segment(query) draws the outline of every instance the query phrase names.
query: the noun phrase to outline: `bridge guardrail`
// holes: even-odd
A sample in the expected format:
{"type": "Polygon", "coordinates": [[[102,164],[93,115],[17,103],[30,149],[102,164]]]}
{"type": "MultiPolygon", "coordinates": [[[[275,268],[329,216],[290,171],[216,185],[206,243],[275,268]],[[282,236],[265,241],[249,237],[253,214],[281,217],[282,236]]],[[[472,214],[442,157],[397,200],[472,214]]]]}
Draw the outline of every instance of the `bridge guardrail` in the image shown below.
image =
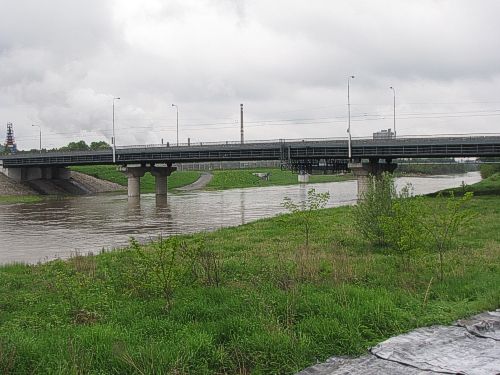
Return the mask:
{"type": "MultiPolygon", "coordinates": [[[[445,134],[423,135],[405,135],[400,137],[375,139],[366,136],[358,137],[352,137],[352,141],[358,143],[366,143],[362,141],[392,142],[395,141],[410,141],[418,139],[424,139],[430,141],[434,141],[451,140],[455,141],[462,140],[471,140],[483,137],[500,137],[500,133],[470,133],[468,134],[445,134]]],[[[125,149],[158,148],[196,147],[209,146],[237,146],[241,145],[241,141],[212,141],[210,142],[196,142],[173,144],[158,144],[136,145],[125,145],[116,147],[117,150],[125,149]]],[[[313,138],[274,139],[260,140],[249,140],[243,143],[243,145],[275,144],[284,143],[319,142],[327,142],[338,141],[347,142],[347,136],[345,137],[313,138]]]]}

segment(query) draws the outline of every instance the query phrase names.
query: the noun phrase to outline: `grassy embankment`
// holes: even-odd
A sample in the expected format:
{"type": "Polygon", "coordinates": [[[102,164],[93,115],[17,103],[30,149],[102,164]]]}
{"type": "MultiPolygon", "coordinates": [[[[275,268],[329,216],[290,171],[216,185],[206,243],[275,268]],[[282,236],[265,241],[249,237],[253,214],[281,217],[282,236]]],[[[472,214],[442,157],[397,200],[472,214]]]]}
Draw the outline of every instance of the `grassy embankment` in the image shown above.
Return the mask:
{"type": "MultiPolygon", "coordinates": [[[[87,174],[97,178],[117,183],[123,186],[127,186],[127,177],[120,171],[116,170],[116,166],[100,165],[96,166],[84,166],[72,167],[69,169],[79,172],[87,174]]],[[[199,171],[181,171],[179,172],[175,172],[167,178],[168,189],[173,189],[191,184],[197,180],[201,174],[199,171]]],[[[146,173],[141,179],[141,192],[146,193],[151,193],[155,191],[155,178],[150,173],[146,173]]]]}
{"type": "MultiPolygon", "coordinates": [[[[0,373],[35,373],[206,374],[276,374],[293,373],[315,362],[333,355],[356,355],[377,342],[419,326],[450,322],[457,318],[500,306],[500,196],[483,196],[472,199],[472,208],[478,217],[459,235],[457,249],[446,253],[446,274],[443,282],[437,281],[437,255],[421,254],[403,267],[398,256],[387,249],[372,248],[353,231],[349,206],[316,211],[309,248],[303,248],[304,236],[295,215],[285,215],[211,233],[180,237],[188,244],[171,263],[171,257],[148,256],[148,250],[138,251],[131,248],[120,251],[33,266],[15,265],[0,267],[0,373]],[[174,264],[168,288],[161,288],[170,264],[174,264]],[[204,239],[203,252],[196,252],[196,242],[204,239]],[[170,308],[166,308],[166,294],[171,300],[170,308]]],[[[427,198],[430,206],[438,198],[427,198]]]]}
{"type": "MultiPolygon", "coordinates": [[[[205,188],[211,190],[219,190],[236,188],[257,187],[298,184],[298,180],[297,175],[289,171],[285,171],[275,168],[259,168],[255,169],[233,170],[215,170],[210,172],[215,176],[205,188]],[[269,180],[263,180],[252,173],[271,173],[269,180]]],[[[127,180],[124,174],[116,170],[114,166],[88,166],[84,167],[73,167],[70,169],[80,172],[88,174],[98,178],[114,182],[126,186],[127,180]]],[[[174,173],[169,177],[168,182],[169,189],[172,189],[190,184],[200,177],[201,172],[195,171],[180,171],[174,173]]],[[[314,175],[310,177],[310,183],[324,182],[341,181],[354,178],[350,175],[341,176],[321,175],[314,175]]],[[[154,192],[154,179],[150,174],[146,174],[141,180],[141,190],[144,192],[154,192]]]]}
{"type": "MultiPolygon", "coordinates": [[[[284,185],[291,185],[298,184],[298,176],[290,171],[285,171],[275,168],[256,168],[258,169],[230,170],[215,170],[210,172],[215,176],[205,188],[211,190],[219,190],[236,188],[257,187],[284,185]],[[269,180],[263,180],[252,173],[270,173],[269,180]]],[[[313,183],[343,181],[354,178],[349,174],[347,175],[311,175],[309,182],[313,183]]]]}
{"type": "MultiPolygon", "coordinates": [[[[462,195],[466,192],[473,192],[475,196],[490,195],[496,195],[500,196],[500,172],[498,172],[485,179],[484,179],[477,183],[472,185],[463,185],[465,186],[445,190],[445,192],[452,192],[458,196],[462,195]]],[[[435,193],[431,195],[436,195],[435,193]]]]}
{"type": "Polygon", "coordinates": [[[35,203],[39,202],[43,200],[43,197],[39,196],[31,195],[5,195],[7,196],[0,195],[0,205],[3,204],[24,203],[35,203]]]}

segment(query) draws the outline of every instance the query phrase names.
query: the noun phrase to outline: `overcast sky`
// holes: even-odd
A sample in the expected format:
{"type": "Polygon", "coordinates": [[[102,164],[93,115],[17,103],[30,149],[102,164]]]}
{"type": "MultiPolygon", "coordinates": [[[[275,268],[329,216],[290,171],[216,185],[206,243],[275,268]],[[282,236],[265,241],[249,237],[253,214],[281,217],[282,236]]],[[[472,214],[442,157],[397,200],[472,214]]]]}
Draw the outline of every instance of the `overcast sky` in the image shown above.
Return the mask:
{"type": "Polygon", "coordinates": [[[356,75],[351,82],[352,136],[369,136],[375,130],[393,128],[393,86],[396,92],[396,126],[398,135],[461,133],[500,133],[500,1],[494,0],[206,0],[0,0],[0,135],[3,142],[7,122],[12,121],[19,149],[38,148],[38,124],[42,127],[44,147],[53,148],[81,139],[88,142],[111,139],[113,97],[122,97],[115,102],[117,145],[176,142],[176,112],[172,102],[179,107],[179,137],[182,143],[190,137],[193,142],[239,139],[239,107],[243,102],[245,113],[245,138],[249,140],[287,138],[345,137],[347,126],[347,76],[356,75]]]}

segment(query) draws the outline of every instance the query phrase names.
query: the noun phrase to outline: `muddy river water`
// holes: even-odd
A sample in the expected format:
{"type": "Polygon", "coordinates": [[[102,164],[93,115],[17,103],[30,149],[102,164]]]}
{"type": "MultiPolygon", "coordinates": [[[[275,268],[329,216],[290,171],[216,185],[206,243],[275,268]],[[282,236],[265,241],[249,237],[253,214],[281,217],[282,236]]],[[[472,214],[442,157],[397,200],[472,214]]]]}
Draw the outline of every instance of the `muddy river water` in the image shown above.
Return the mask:
{"type": "MultiPolygon", "coordinates": [[[[352,204],[356,201],[356,181],[341,182],[273,187],[237,189],[222,191],[202,191],[170,194],[166,200],[157,201],[154,194],[142,195],[140,202],[128,200],[125,194],[108,194],[47,200],[41,203],[0,205],[0,264],[15,262],[34,262],[50,260],[56,257],[66,257],[76,252],[82,253],[99,252],[102,248],[110,249],[126,245],[131,235],[141,241],[146,241],[161,234],[165,236],[175,234],[199,232],[243,224],[261,218],[273,216],[285,211],[281,204],[285,195],[296,201],[304,199],[309,188],[313,187],[320,192],[329,191],[331,195],[328,207],[352,204]]],[[[471,172],[464,175],[397,178],[398,187],[411,182],[416,194],[424,194],[445,188],[475,183],[480,180],[479,172],[471,172]]]]}

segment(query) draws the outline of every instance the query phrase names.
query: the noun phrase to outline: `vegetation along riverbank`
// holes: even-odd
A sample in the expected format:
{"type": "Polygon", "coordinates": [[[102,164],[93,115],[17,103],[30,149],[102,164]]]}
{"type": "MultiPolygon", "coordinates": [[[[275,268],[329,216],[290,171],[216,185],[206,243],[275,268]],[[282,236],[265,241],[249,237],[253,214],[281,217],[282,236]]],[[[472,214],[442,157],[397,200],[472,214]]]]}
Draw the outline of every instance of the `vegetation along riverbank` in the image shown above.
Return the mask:
{"type": "Polygon", "coordinates": [[[32,203],[41,202],[43,199],[43,197],[38,195],[0,195],[0,205],[2,204],[23,203],[32,203]]]}
{"type": "MultiPolygon", "coordinates": [[[[214,177],[206,187],[209,190],[220,190],[236,188],[259,187],[281,185],[289,185],[298,184],[297,175],[289,171],[283,171],[277,168],[257,168],[255,169],[229,170],[216,170],[210,171],[214,177]],[[260,178],[256,173],[270,174],[268,179],[260,178]]],[[[126,186],[127,182],[126,176],[122,173],[116,170],[115,166],[102,166],[73,167],[70,169],[91,175],[98,178],[114,182],[126,186]]],[[[168,183],[169,189],[185,186],[190,184],[197,180],[202,173],[198,171],[179,171],[173,173],[168,179],[168,183]]],[[[343,176],[319,175],[314,175],[310,177],[310,183],[341,181],[354,178],[351,174],[343,176]]],[[[146,192],[154,192],[154,178],[147,173],[141,180],[141,191],[146,192]]]]}
{"type": "MultiPolygon", "coordinates": [[[[415,234],[399,230],[383,244],[365,238],[356,227],[356,208],[344,207],[284,215],[214,232],[162,239],[142,247],[133,240],[127,249],[91,256],[76,256],[66,261],[59,260],[37,265],[9,265],[0,267],[0,373],[33,374],[58,373],[95,373],[145,374],[154,373],[198,374],[290,374],[333,355],[358,355],[375,343],[419,326],[450,322],[455,319],[500,306],[500,195],[484,195],[458,201],[454,198],[420,198],[429,210],[458,213],[461,224],[451,242],[447,242],[442,264],[435,244],[418,248],[406,247],[404,239],[415,234]],[[308,228],[306,245],[304,227],[308,228]]],[[[395,199],[391,212],[401,216],[401,202],[395,199]]],[[[382,226],[390,224],[390,216],[380,219],[382,226]]],[[[482,183],[500,184],[498,177],[482,183]]]]}
{"type": "MultiPolygon", "coordinates": [[[[110,165],[99,165],[95,166],[85,166],[71,167],[70,169],[78,172],[87,174],[100,179],[110,181],[122,185],[126,190],[127,182],[127,177],[121,172],[117,170],[116,166],[110,165]]],[[[174,173],[168,177],[167,182],[169,190],[188,185],[196,181],[200,176],[202,172],[194,171],[180,171],[174,173]]],[[[146,173],[141,179],[141,192],[146,193],[151,193],[155,192],[155,178],[150,173],[146,173]]]]}

